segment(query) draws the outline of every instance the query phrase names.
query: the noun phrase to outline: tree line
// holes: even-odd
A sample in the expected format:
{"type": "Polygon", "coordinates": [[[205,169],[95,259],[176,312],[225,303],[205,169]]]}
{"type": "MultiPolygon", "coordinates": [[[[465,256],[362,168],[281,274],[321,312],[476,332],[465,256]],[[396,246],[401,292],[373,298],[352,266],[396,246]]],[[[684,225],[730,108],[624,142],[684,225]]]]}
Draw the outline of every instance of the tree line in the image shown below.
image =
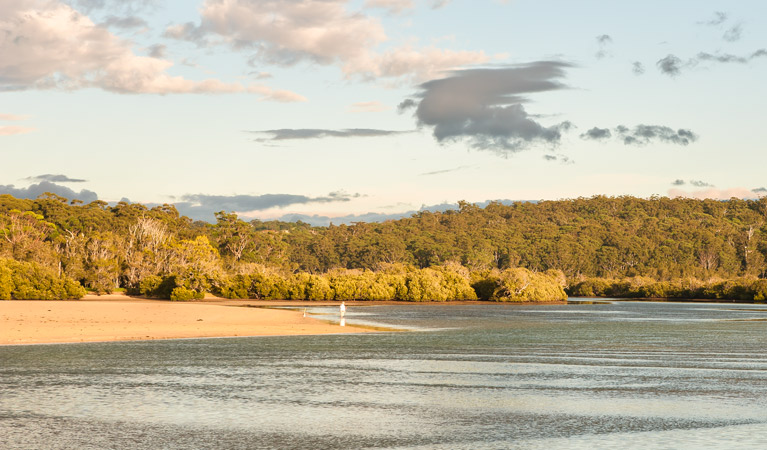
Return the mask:
{"type": "Polygon", "coordinates": [[[463,201],[455,211],[417,213],[412,217],[384,222],[318,227],[299,222],[243,220],[234,213],[222,211],[215,215],[216,223],[195,222],[179,214],[171,204],[150,208],[140,204],[122,202],[112,205],[100,201],[84,204],[49,193],[31,201],[0,194],[0,257],[9,268],[10,261],[27,263],[99,293],[124,288],[130,293],[178,299],[196,298],[207,292],[234,298],[445,300],[562,300],[565,289],[573,295],[611,295],[634,297],[691,297],[759,299],[762,281],[767,275],[767,200],[709,200],[599,196],[557,201],[492,203],[483,209],[463,201]]]}

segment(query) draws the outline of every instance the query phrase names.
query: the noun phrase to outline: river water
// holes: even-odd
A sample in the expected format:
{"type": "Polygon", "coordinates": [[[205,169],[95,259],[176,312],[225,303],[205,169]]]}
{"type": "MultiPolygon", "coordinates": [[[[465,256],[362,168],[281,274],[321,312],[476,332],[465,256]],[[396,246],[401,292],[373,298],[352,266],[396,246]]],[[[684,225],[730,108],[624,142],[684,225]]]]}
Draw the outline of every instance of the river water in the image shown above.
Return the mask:
{"type": "MultiPolygon", "coordinates": [[[[317,336],[200,339],[0,347],[0,449],[175,448],[203,449],[298,448],[325,449],[380,448],[392,449],[607,448],[767,448],[767,305],[625,302],[547,305],[407,305],[352,307],[347,311],[347,322],[401,328],[410,332],[317,336]]],[[[335,308],[309,308],[310,315],[336,321],[335,308]]]]}

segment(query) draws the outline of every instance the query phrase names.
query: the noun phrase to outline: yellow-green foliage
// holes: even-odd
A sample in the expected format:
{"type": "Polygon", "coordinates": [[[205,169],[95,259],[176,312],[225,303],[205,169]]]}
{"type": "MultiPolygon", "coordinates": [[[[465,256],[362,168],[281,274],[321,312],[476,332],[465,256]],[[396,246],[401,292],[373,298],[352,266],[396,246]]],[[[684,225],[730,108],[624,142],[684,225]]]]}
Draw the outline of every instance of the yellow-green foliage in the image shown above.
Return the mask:
{"type": "Polygon", "coordinates": [[[78,299],[85,295],[86,291],[80,284],[66,277],[60,277],[52,270],[31,262],[21,262],[8,259],[0,258],[0,299],[6,300],[15,299],[19,300],[26,299],[52,300],[59,299],[78,299]]]}
{"type": "Polygon", "coordinates": [[[563,301],[567,299],[567,295],[564,290],[561,274],[556,271],[549,271],[542,273],[536,273],[523,268],[504,269],[498,276],[497,283],[492,299],[497,301],[514,302],[536,301],[541,302],[563,301]]]}

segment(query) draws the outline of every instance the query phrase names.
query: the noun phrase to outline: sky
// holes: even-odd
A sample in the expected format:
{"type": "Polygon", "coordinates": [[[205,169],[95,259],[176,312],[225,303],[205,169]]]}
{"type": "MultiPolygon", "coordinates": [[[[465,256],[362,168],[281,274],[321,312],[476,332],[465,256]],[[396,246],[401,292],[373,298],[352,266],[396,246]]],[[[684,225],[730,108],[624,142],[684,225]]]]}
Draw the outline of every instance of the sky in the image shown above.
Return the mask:
{"type": "Polygon", "coordinates": [[[171,203],[193,219],[214,221],[214,211],[234,211],[243,219],[299,219],[317,224],[383,220],[425,208],[440,209],[459,202],[555,200],[600,195],[663,196],[705,198],[755,198],[767,193],[764,111],[767,89],[767,3],[759,0],[725,1],[427,0],[0,0],[0,192],[30,199],[49,191],[70,199],[138,202],[150,205],[171,203]]]}

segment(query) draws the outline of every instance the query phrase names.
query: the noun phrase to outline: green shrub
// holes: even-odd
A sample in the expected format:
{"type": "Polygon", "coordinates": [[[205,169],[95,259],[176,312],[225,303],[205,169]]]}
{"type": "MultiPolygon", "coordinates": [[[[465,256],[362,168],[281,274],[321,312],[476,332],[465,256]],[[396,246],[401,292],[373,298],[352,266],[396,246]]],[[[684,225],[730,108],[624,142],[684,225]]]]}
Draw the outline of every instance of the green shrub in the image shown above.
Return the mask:
{"type": "Polygon", "coordinates": [[[172,290],[170,296],[170,300],[175,301],[187,301],[196,299],[200,299],[204,298],[204,293],[193,290],[183,286],[178,286],[172,290]]]}
{"type": "Polygon", "coordinates": [[[11,300],[33,299],[48,300],[77,299],[81,298],[86,294],[86,290],[78,283],[65,276],[60,276],[50,269],[31,262],[21,262],[13,260],[0,258],[0,299],[11,300]]]}

